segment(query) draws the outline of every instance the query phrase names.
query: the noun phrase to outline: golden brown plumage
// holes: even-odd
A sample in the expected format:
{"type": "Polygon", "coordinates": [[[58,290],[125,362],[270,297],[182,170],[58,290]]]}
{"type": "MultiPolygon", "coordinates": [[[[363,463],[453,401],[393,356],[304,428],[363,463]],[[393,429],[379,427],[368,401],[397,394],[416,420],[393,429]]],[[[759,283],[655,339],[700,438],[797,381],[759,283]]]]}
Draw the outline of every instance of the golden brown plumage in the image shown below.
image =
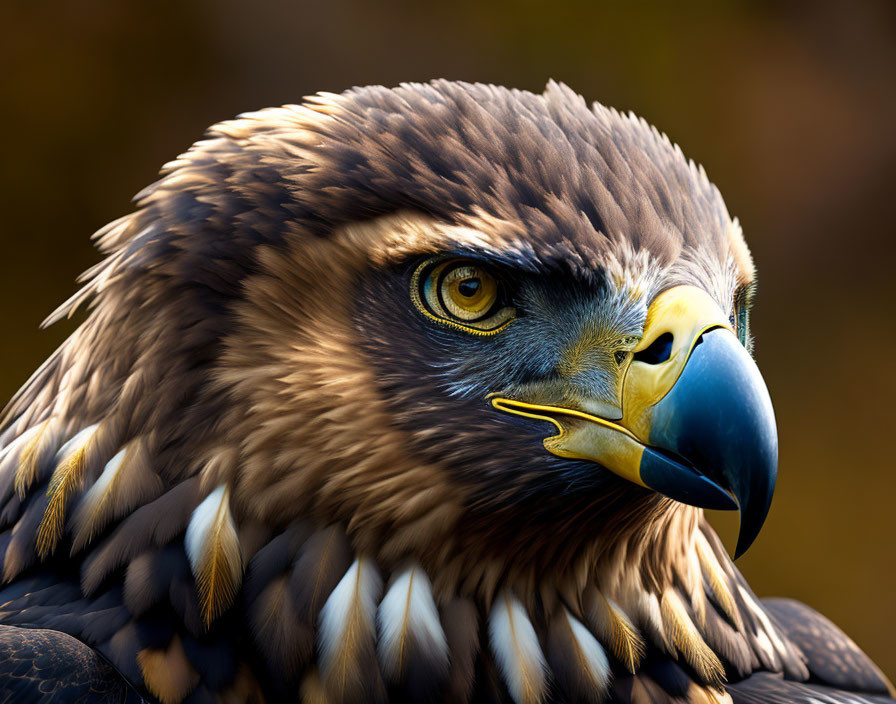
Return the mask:
{"type": "MultiPolygon", "coordinates": [[[[159,701],[408,701],[635,701],[748,702],[775,690],[762,673],[772,673],[796,702],[849,690],[858,702],[883,701],[889,684],[839,631],[825,636],[852,658],[844,676],[802,643],[811,636],[755,598],[698,509],[647,488],[658,475],[630,471],[631,442],[614,453],[619,467],[569,450],[568,440],[593,421],[647,447],[651,415],[632,416],[631,380],[663,363],[655,301],[682,290],[714,317],[696,320],[686,355],[702,358],[725,333],[728,353],[744,361],[753,266],[739,226],[706,176],[665,137],[639,119],[594,105],[552,82],[543,95],[444,81],[312,96],[301,105],[266,110],[216,125],[136,198],[136,210],[96,234],[104,260],[85,275],[85,285],[49,322],[88,306],[87,319],[10,402],[0,426],[1,624],[66,632],[99,651],[142,696],[159,701]],[[511,415],[489,401],[498,395],[530,410],[511,415]]],[[[769,485],[740,483],[725,488],[760,507],[745,517],[758,530],[770,500],[769,485]]],[[[687,475],[695,503],[726,500],[709,469],[687,475]]],[[[679,302],[677,324],[694,311],[679,302]]],[[[690,378],[684,366],[670,380],[690,378]]]]}

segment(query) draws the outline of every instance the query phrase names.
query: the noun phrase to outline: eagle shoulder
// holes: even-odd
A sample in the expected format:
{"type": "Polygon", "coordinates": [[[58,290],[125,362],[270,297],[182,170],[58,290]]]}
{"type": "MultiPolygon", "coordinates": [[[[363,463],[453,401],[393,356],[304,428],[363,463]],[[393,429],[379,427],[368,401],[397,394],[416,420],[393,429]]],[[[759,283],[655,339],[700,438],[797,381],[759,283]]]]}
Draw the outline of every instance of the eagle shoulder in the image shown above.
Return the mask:
{"type": "Polygon", "coordinates": [[[873,694],[846,690],[827,686],[813,682],[797,682],[786,680],[778,673],[759,672],[740,682],[726,687],[732,704],[892,704],[894,700],[887,695],[873,694]]]}
{"type": "Polygon", "coordinates": [[[775,619],[790,640],[797,645],[805,656],[810,674],[810,681],[845,690],[892,696],[894,692],[892,684],[868,656],[842,631],[828,619],[805,604],[791,599],[771,598],[762,600],[764,607],[775,619]]]}
{"type": "Polygon", "coordinates": [[[140,704],[144,701],[119,673],[95,650],[67,634],[53,630],[20,628],[0,624],[0,701],[57,702],[83,702],[98,701],[120,704],[140,704]]]}

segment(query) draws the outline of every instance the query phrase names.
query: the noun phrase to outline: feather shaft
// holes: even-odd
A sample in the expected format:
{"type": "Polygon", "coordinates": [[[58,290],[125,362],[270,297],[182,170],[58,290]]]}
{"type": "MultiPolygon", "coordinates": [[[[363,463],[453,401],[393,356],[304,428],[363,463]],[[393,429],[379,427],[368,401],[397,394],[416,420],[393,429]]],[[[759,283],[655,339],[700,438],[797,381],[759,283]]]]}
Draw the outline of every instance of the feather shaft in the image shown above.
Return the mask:
{"type": "Polygon", "coordinates": [[[680,597],[674,591],[666,591],[663,596],[661,604],[662,617],[666,631],[679,655],[700,674],[704,681],[719,687],[725,682],[725,670],[717,655],[707,645],[691,620],[680,597]]]}
{"type": "Polygon", "coordinates": [[[379,679],[379,669],[376,658],[375,637],[376,604],[382,588],[382,582],[374,563],[366,558],[357,558],[329,596],[321,611],[319,626],[319,663],[324,684],[330,696],[337,701],[355,700],[362,699],[366,689],[373,698],[383,686],[379,679]]]}
{"type": "Polygon", "coordinates": [[[533,626],[523,606],[515,596],[505,591],[498,596],[489,614],[489,632],[492,649],[511,696],[517,704],[535,704],[544,698],[546,687],[546,662],[533,626]]]}
{"type": "Polygon", "coordinates": [[[646,650],[644,640],[636,628],[619,606],[599,592],[589,594],[587,614],[589,623],[604,643],[608,644],[612,653],[627,670],[634,674],[637,670],[646,650]]]}
{"type": "Polygon", "coordinates": [[[571,702],[586,702],[602,700],[609,684],[610,674],[610,664],[602,646],[587,628],[563,606],[560,611],[554,615],[549,625],[547,642],[548,658],[555,681],[571,702]]]}
{"type": "MultiPolygon", "coordinates": [[[[406,569],[396,578],[380,604],[377,614],[379,639],[378,652],[386,678],[396,681],[402,679],[411,667],[415,670],[435,670],[442,676],[448,669],[448,653],[446,637],[441,625],[429,580],[421,568],[414,566],[406,569]]],[[[435,673],[430,672],[427,676],[432,680],[439,679],[435,673]]]]}
{"type": "Polygon", "coordinates": [[[49,462],[58,445],[60,432],[57,421],[53,418],[48,419],[26,433],[28,438],[19,456],[15,476],[14,485],[15,491],[21,501],[25,498],[28,491],[38,478],[42,466],[49,462]]]}
{"type": "Polygon", "coordinates": [[[81,500],[72,519],[75,529],[72,551],[76,552],[92,541],[113,518],[119,518],[137,505],[156,499],[163,491],[162,480],[151,470],[145,445],[140,438],[128,444],[126,448],[118,452],[105,466],[101,474],[81,500]]]}
{"type": "Polygon", "coordinates": [[[185,534],[185,546],[200,596],[202,617],[206,627],[232,603],[242,579],[242,559],[237,531],[229,506],[230,489],[225,484],[217,488],[194,510],[185,534]]]}
{"type": "Polygon", "coordinates": [[[98,428],[96,424],[81,431],[62,447],[57,454],[58,465],[51,478],[47,492],[49,499],[47,507],[38,530],[36,547],[39,557],[43,559],[54,551],[64,531],[66,510],[70,499],[74,493],[83,483],[86,466],[86,458],[89,442],[98,428]]]}

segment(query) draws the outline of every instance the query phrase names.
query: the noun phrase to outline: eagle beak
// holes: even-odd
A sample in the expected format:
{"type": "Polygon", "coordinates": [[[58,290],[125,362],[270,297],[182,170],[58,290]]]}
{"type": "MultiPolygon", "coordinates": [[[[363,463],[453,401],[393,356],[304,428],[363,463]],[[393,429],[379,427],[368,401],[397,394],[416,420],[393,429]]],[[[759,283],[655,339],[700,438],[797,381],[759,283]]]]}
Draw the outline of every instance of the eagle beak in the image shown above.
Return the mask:
{"type": "Polygon", "coordinates": [[[770,507],[777,474],[777,431],[770,397],[755,362],[739,342],[722,310],[705,292],[693,286],[679,286],[663,292],[649,307],[645,331],[622,382],[622,418],[610,420],[576,408],[535,404],[515,399],[496,397],[490,400],[495,409],[552,422],[560,432],[544,440],[545,449],[559,456],[591,460],[626,479],[681,502],[703,508],[728,510],[740,508],[741,520],[735,558],[743,554],[758,535],[770,507]]]}

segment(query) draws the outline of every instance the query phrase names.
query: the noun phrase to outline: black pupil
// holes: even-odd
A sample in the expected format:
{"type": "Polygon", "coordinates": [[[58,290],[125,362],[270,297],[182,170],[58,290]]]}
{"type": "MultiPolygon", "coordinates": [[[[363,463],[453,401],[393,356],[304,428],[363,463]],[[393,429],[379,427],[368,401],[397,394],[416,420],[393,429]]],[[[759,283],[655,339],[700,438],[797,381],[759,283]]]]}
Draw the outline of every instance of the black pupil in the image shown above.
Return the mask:
{"type": "Polygon", "coordinates": [[[481,287],[481,282],[479,278],[469,278],[459,282],[457,291],[464,297],[471,298],[475,296],[479,291],[481,287]]]}

